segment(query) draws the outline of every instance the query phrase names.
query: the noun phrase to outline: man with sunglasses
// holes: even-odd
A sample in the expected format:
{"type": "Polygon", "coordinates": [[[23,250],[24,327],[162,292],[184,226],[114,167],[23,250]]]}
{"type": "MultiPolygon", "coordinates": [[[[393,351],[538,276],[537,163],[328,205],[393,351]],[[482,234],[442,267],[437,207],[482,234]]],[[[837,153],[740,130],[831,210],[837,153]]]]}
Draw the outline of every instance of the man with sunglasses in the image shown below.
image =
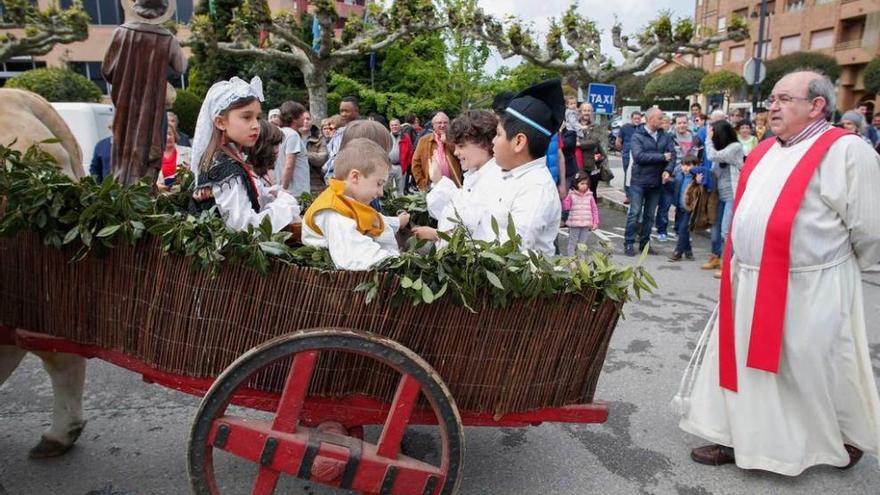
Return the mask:
{"type": "Polygon", "coordinates": [[[778,80],[766,105],[775,139],[765,140],[753,150],[743,167],[723,266],[718,315],[707,324],[701,365],[694,371],[692,387],[684,387],[676,403],[689,405],[679,426],[713,444],[692,450],[694,461],[715,466],[735,462],[740,468],[765,470],[794,477],[813,465],[825,464],[844,469],[856,464],[864,452],[877,455],[880,438],[880,405],[868,347],[861,270],[880,262],[880,157],[859,137],[828,125],[835,110],[835,85],[824,75],[809,71],[795,71],[778,80]]]}

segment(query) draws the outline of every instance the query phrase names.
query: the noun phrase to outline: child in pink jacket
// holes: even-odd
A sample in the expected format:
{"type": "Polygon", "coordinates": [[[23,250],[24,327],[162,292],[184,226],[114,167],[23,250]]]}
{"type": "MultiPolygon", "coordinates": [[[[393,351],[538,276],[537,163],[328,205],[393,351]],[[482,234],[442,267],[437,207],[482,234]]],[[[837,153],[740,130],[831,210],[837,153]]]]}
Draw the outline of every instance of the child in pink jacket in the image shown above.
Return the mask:
{"type": "MultiPolygon", "coordinates": [[[[599,227],[599,215],[596,201],[590,189],[590,179],[588,175],[579,171],[572,180],[572,187],[562,204],[562,209],[569,212],[566,224],[569,228],[569,238],[567,252],[567,256],[576,256],[578,244],[587,244],[588,232],[595,230],[599,227]]],[[[586,252],[582,252],[582,256],[586,257],[586,252]]]]}

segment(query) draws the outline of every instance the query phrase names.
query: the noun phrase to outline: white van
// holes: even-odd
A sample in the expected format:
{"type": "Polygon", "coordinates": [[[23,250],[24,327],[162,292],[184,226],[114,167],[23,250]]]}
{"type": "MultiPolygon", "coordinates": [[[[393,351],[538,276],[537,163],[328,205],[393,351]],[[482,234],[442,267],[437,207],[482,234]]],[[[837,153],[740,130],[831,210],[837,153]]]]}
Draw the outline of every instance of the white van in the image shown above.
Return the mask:
{"type": "Polygon", "coordinates": [[[84,171],[88,174],[95,146],[98,141],[111,135],[111,127],[113,119],[114,108],[111,104],[60,102],[50,103],[61,116],[74,135],[82,151],[84,171]]]}

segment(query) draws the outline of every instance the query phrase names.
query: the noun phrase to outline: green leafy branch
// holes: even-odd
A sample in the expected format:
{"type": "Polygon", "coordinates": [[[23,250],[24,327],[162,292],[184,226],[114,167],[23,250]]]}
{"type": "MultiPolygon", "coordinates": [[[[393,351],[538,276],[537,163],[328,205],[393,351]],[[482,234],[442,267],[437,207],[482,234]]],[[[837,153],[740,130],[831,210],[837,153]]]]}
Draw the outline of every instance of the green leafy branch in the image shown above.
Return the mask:
{"type": "MultiPolygon", "coordinates": [[[[187,210],[193,176],[183,167],[176,172],[182,183],[172,194],[153,197],[148,181],[124,188],[110,178],[99,184],[89,177],[77,182],[60,172],[53,158],[36,146],[23,153],[0,145],[0,196],[6,204],[0,207],[0,236],[11,236],[27,229],[38,233],[46,245],[78,247],[72,261],[78,261],[92,253],[101,256],[121,242],[134,245],[149,235],[156,238],[162,252],[189,257],[193,267],[217,276],[228,263],[237,263],[266,274],[275,262],[332,271],[335,267],[326,249],[290,245],[290,231],[273,232],[269,220],[241,231],[230,230],[214,209],[194,215],[187,210]]],[[[381,293],[414,304],[431,303],[446,296],[474,311],[485,301],[498,308],[520,299],[549,298],[562,294],[583,294],[589,290],[598,291],[603,297],[622,302],[658,286],[642,266],[624,267],[614,265],[608,252],[593,252],[589,260],[551,256],[525,249],[510,217],[503,237],[494,218],[491,227],[500,240],[488,241],[474,239],[457,214],[450,220],[459,225],[450,232],[437,233],[444,242],[441,248],[422,240],[410,239],[409,249],[379,265],[372,280],[356,288],[366,292],[368,303],[381,293]],[[379,277],[380,272],[389,272],[395,277],[379,277]]],[[[419,215],[428,215],[424,194],[387,199],[382,206],[386,210],[408,209],[419,215]]]]}

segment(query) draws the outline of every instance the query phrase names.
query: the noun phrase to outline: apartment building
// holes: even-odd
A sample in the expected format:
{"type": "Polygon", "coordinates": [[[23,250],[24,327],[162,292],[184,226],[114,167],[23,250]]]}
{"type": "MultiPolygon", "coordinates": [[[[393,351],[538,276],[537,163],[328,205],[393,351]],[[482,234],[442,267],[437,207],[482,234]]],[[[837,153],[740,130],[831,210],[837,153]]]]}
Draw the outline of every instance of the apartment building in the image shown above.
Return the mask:
{"type": "MultiPolygon", "coordinates": [[[[798,51],[810,51],[819,52],[835,57],[843,69],[838,85],[838,105],[840,109],[852,108],[857,102],[866,98],[864,86],[864,73],[867,63],[880,54],[880,0],[768,0],[767,5],[768,14],[765,25],[764,59],[770,59],[798,51]]],[[[757,54],[760,0],[695,0],[695,22],[699,33],[724,31],[735,16],[745,19],[749,26],[750,38],[740,42],[723,42],[715,53],[692,59],[693,65],[710,72],[725,69],[741,74],[744,62],[757,54]]],[[[749,97],[744,93],[738,97],[746,101],[749,97]]]]}

